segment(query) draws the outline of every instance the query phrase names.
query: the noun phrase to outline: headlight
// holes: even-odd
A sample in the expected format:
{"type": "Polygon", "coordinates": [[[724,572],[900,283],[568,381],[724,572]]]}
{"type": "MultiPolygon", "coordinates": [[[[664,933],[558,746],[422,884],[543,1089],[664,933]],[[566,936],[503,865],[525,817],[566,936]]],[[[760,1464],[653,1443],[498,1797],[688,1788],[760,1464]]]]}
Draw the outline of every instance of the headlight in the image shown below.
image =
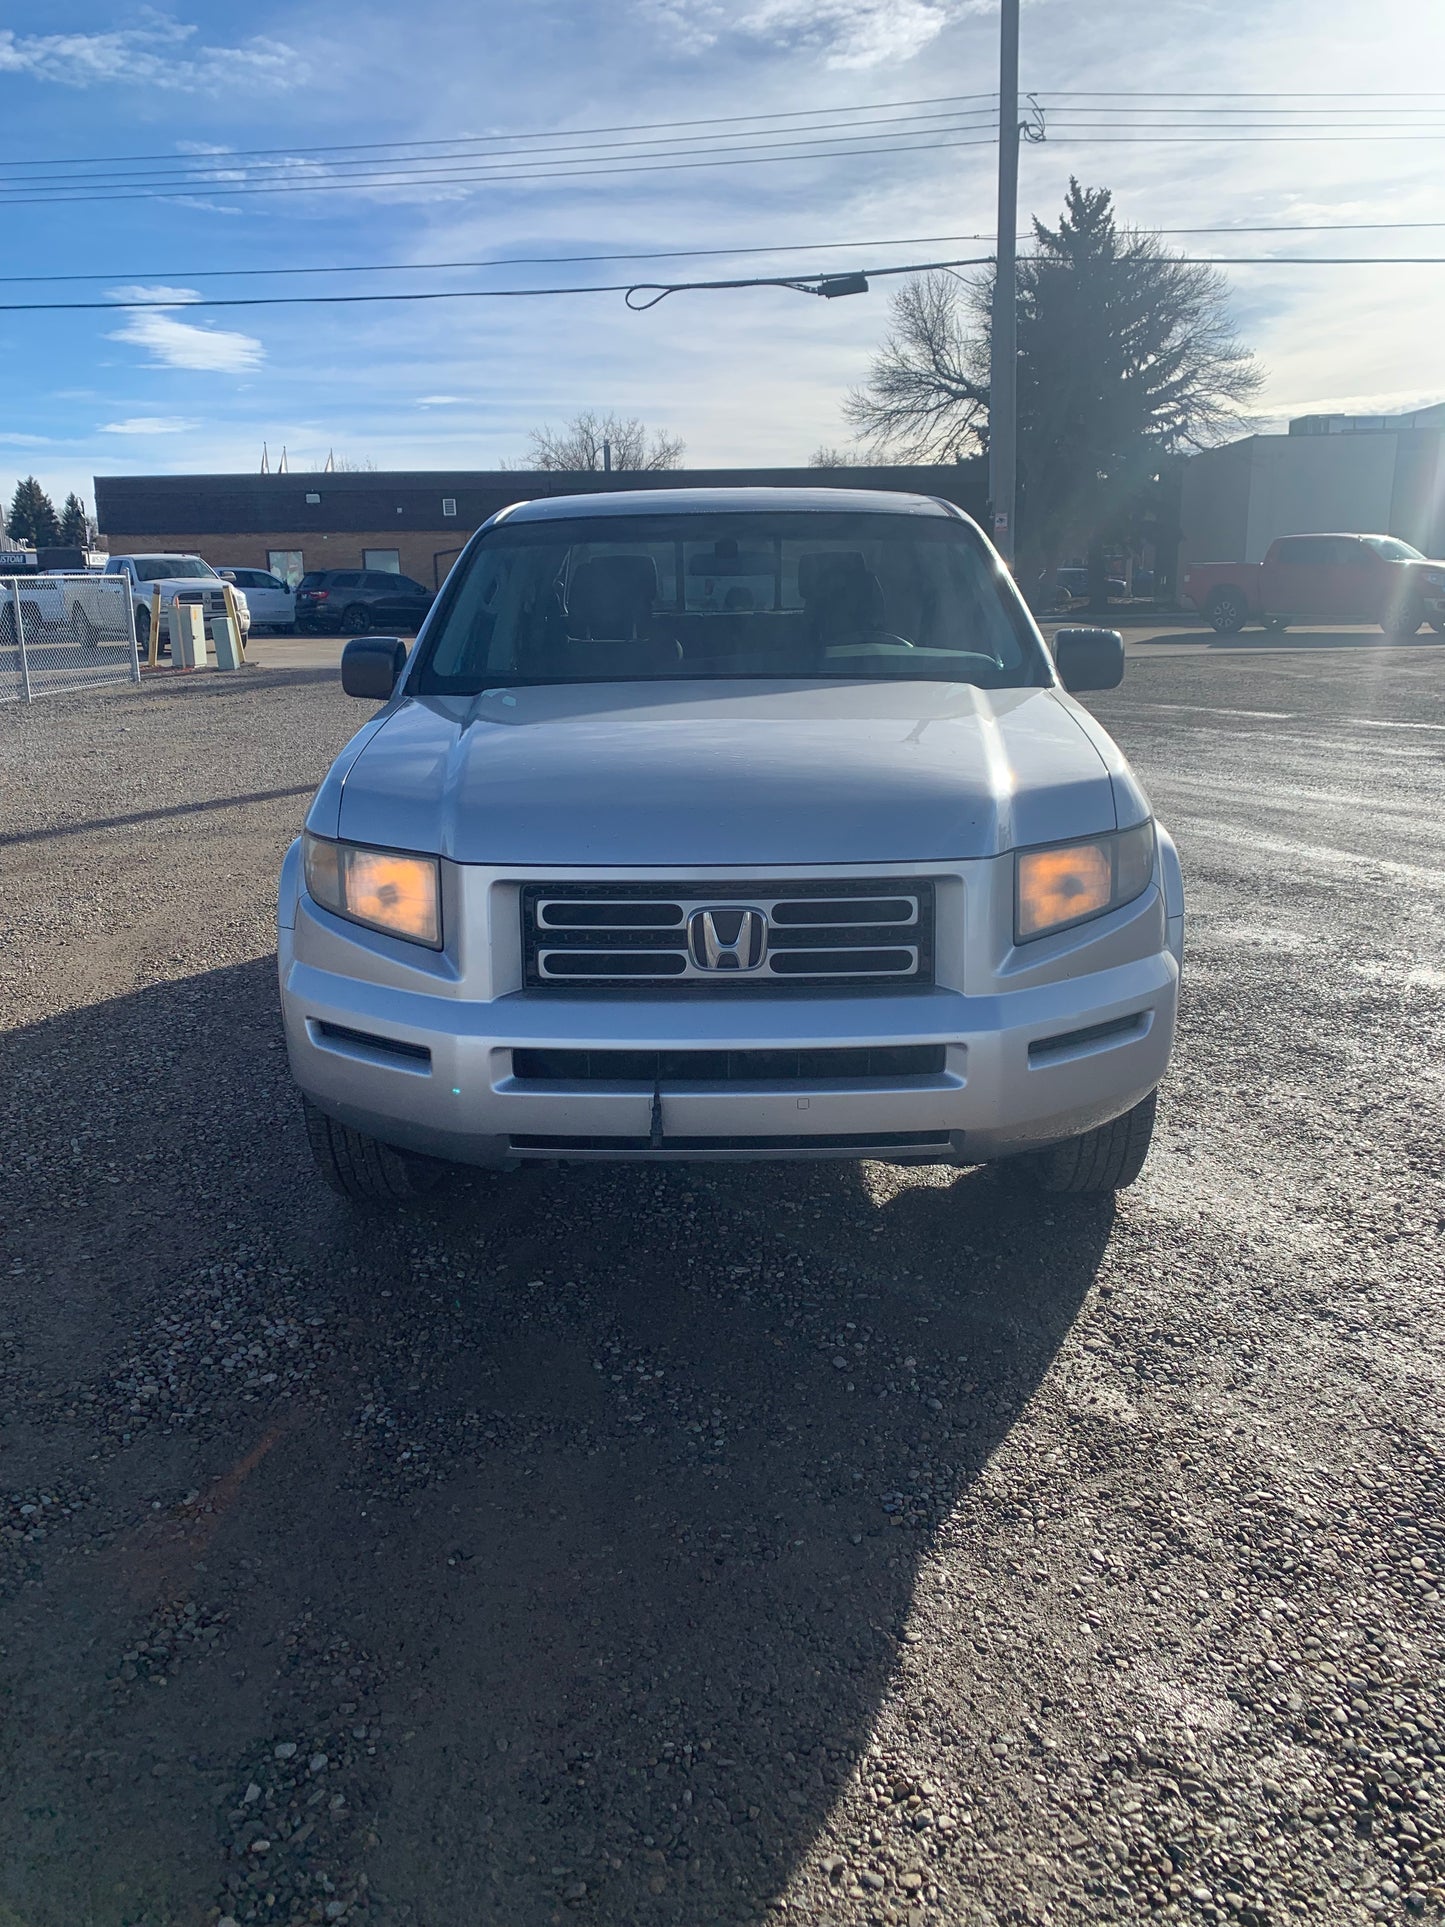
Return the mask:
{"type": "Polygon", "coordinates": [[[334,913],[390,934],[436,948],[441,948],[441,921],[438,860],[434,858],[402,854],[332,841],[307,833],[303,841],[306,890],[315,902],[334,913]]]}
{"type": "Polygon", "coordinates": [[[1096,917],[1132,901],[1146,890],[1153,872],[1155,856],[1155,829],[1151,820],[1129,830],[1078,842],[1019,852],[1016,858],[1015,939],[1020,943],[1096,917]]]}

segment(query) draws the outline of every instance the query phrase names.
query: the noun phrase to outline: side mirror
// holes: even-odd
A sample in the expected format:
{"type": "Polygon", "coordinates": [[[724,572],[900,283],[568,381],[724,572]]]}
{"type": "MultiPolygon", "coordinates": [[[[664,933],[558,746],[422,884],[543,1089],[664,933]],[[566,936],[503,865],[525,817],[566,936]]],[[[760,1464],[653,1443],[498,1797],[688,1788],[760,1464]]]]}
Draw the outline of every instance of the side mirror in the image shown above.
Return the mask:
{"type": "Polygon", "coordinates": [[[218,572],[222,580],[235,584],[236,580],[236,576],[234,570],[224,569],[218,572]]]}
{"type": "Polygon", "coordinates": [[[1065,688],[1071,692],[1113,688],[1122,682],[1125,665],[1123,637],[1118,631],[1093,627],[1064,627],[1057,631],[1054,640],[1054,656],[1058,674],[1065,688]]]}
{"type": "Polygon", "coordinates": [[[344,647],[341,664],[341,679],[344,692],[350,696],[379,701],[390,700],[406,663],[407,649],[401,638],[369,637],[354,639],[344,647]]]}

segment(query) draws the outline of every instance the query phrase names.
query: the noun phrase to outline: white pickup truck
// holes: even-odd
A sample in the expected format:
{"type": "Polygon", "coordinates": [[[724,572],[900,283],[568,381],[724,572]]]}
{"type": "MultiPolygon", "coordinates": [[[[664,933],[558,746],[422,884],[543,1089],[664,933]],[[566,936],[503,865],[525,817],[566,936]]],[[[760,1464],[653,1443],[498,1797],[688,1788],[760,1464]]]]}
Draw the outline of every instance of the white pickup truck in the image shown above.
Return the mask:
{"type": "MultiPolygon", "coordinates": [[[[199,603],[203,610],[207,637],[211,636],[213,620],[226,615],[225,584],[219,573],[199,556],[168,554],[110,555],[103,570],[107,576],[122,575],[130,581],[134,603],[137,639],[143,643],[149,635],[152,595],[159,587],[162,616],[162,648],[168,646],[165,619],[173,600],[199,603]]],[[[234,589],[243,642],[250,629],[250,613],[243,590],[234,589]]]]}

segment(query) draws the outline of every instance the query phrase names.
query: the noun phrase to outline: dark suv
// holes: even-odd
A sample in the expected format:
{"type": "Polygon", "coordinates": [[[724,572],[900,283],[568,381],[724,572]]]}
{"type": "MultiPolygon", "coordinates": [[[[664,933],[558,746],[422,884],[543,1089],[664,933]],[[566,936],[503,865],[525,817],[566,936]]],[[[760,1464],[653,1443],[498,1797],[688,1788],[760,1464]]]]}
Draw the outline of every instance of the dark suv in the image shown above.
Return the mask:
{"type": "Polygon", "coordinates": [[[418,629],[430,608],[435,593],[411,578],[387,571],[369,570],[330,570],[306,572],[298,586],[294,603],[297,629],[357,635],[371,630],[392,631],[418,629]]]}

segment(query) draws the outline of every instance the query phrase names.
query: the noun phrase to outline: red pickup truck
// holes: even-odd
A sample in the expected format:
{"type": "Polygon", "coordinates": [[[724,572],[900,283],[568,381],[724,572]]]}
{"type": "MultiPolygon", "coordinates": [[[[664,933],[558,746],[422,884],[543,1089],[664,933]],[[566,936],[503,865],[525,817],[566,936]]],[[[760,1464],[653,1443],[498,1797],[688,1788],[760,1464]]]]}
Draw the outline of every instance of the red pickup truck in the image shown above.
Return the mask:
{"type": "Polygon", "coordinates": [[[1392,635],[1413,636],[1425,620],[1445,634],[1445,562],[1431,562],[1403,540],[1388,535],[1314,534],[1284,537],[1272,543],[1262,563],[1194,563],[1184,567],[1180,590],[1219,634],[1235,634],[1252,621],[1280,630],[1292,622],[1342,624],[1375,623],[1392,635]]]}

